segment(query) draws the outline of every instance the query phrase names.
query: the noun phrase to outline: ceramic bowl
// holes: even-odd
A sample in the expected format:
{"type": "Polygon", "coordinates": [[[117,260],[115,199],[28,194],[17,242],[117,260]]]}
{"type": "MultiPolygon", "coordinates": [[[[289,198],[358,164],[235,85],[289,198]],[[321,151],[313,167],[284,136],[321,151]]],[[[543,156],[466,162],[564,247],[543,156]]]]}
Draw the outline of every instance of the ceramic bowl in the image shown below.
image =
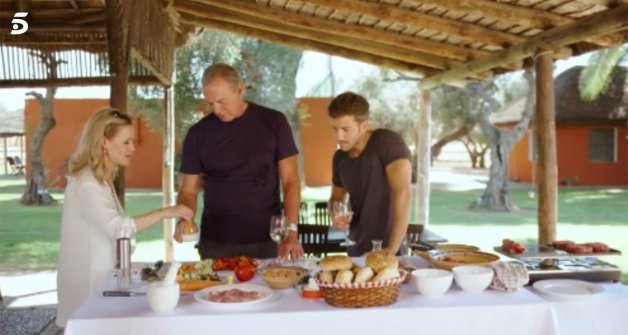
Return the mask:
{"type": "Polygon", "coordinates": [[[494,275],[493,269],[491,268],[480,266],[457,266],[452,269],[454,275],[454,279],[456,283],[462,290],[470,292],[480,292],[486,289],[490,284],[494,275]]]}
{"type": "Polygon", "coordinates": [[[293,287],[305,276],[308,274],[308,270],[300,267],[279,266],[277,267],[268,267],[260,270],[259,272],[265,283],[270,287],[274,289],[285,289],[293,287]]]}
{"type": "Polygon", "coordinates": [[[427,296],[436,296],[444,294],[451,286],[453,279],[453,275],[450,271],[439,269],[419,269],[412,271],[412,282],[420,294],[427,296]]]}
{"type": "Polygon", "coordinates": [[[179,299],[180,293],[180,287],[178,283],[170,285],[164,285],[160,282],[155,282],[150,284],[148,288],[147,295],[149,305],[152,310],[159,313],[174,310],[177,305],[179,299]]]}
{"type": "Polygon", "coordinates": [[[480,266],[488,266],[497,263],[500,257],[494,254],[476,251],[477,252],[467,252],[453,251],[451,252],[444,252],[430,253],[429,259],[432,264],[439,268],[443,269],[450,270],[457,266],[473,265],[480,266]]]}

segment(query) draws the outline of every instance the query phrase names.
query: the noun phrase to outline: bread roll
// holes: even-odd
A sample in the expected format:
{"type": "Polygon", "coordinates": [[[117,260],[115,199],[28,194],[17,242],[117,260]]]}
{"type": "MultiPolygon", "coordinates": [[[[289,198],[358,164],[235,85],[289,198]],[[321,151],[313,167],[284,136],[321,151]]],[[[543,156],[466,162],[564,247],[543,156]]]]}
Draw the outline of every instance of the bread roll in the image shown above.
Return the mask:
{"type": "Polygon", "coordinates": [[[383,269],[389,267],[396,269],[398,268],[398,261],[394,255],[390,252],[386,250],[381,250],[377,251],[373,251],[366,254],[366,266],[371,267],[377,274],[383,269]]]}
{"type": "Polygon", "coordinates": [[[382,281],[396,278],[400,277],[400,274],[397,268],[393,267],[386,267],[377,273],[377,275],[373,278],[372,282],[382,281]]]}
{"type": "Polygon", "coordinates": [[[374,275],[374,271],[369,267],[362,267],[357,273],[354,280],[354,283],[361,283],[368,282],[374,275]]]}
{"type": "Polygon", "coordinates": [[[358,272],[361,268],[357,263],[353,262],[351,269],[354,273],[355,274],[359,273],[358,272]]]}
{"type": "Polygon", "coordinates": [[[353,279],[354,275],[352,271],[350,270],[342,270],[338,272],[335,279],[335,283],[351,283],[353,279]]]}
{"type": "Polygon", "coordinates": [[[322,271],[331,271],[348,270],[352,268],[353,261],[347,256],[329,256],[324,258],[320,262],[320,266],[322,271]]]}
{"type": "Polygon", "coordinates": [[[334,281],[334,276],[333,272],[329,271],[322,271],[320,275],[320,280],[323,282],[329,283],[333,283],[334,281]]]}

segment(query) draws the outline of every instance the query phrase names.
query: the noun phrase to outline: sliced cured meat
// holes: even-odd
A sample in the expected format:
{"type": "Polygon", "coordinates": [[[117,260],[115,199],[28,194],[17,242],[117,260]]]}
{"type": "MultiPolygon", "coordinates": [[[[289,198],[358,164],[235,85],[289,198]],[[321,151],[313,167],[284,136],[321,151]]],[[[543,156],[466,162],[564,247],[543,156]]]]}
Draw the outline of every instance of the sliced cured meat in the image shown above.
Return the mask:
{"type": "Polygon", "coordinates": [[[583,244],[571,244],[566,247],[566,251],[570,253],[579,254],[583,254],[592,253],[594,249],[590,246],[583,244]]]}
{"type": "Polygon", "coordinates": [[[567,251],[567,247],[575,244],[573,241],[569,240],[559,240],[552,242],[552,246],[557,249],[559,249],[567,251]]]}
{"type": "Polygon", "coordinates": [[[256,291],[247,291],[239,289],[232,289],[216,292],[210,292],[208,296],[208,300],[213,302],[226,303],[237,303],[256,300],[263,298],[265,295],[265,293],[256,291]]]}
{"type": "Polygon", "coordinates": [[[502,242],[502,249],[507,252],[513,254],[520,254],[524,252],[525,252],[525,247],[521,244],[517,242],[510,239],[503,239],[502,242]]]}
{"type": "Polygon", "coordinates": [[[600,253],[605,252],[609,252],[610,250],[610,248],[605,243],[597,242],[592,242],[584,244],[591,247],[592,247],[593,252],[600,253]]]}

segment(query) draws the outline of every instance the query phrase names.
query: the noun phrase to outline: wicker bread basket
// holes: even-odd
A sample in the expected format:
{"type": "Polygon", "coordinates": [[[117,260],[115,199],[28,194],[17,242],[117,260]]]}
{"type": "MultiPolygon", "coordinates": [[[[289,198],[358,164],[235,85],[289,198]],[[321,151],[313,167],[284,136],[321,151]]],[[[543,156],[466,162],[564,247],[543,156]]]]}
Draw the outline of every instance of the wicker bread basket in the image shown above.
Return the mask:
{"type": "Polygon", "coordinates": [[[327,283],[320,280],[320,273],[316,275],[315,279],[323,295],[325,302],[332,306],[358,308],[388,305],[394,303],[398,298],[400,287],[407,275],[406,271],[400,271],[401,277],[384,281],[361,283],[327,283]]]}

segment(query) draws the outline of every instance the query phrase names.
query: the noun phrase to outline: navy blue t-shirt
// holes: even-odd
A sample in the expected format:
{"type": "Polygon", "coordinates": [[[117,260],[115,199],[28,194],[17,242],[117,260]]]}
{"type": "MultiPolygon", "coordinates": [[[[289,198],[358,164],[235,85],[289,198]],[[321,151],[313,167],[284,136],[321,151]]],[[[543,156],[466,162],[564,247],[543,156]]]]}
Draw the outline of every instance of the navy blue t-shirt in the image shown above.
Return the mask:
{"type": "Polygon", "coordinates": [[[245,244],[269,241],[269,224],[270,216],[281,212],[280,201],[278,161],[298,153],[288,121],[282,113],[265,107],[250,103],[242,116],[230,122],[221,122],[213,113],[207,116],[191,127],[183,143],[182,158],[180,172],[186,174],[202,174],[204,194],[204,207],[201,222],[201,239],[214,243],[227,244],[245,244]]]}

